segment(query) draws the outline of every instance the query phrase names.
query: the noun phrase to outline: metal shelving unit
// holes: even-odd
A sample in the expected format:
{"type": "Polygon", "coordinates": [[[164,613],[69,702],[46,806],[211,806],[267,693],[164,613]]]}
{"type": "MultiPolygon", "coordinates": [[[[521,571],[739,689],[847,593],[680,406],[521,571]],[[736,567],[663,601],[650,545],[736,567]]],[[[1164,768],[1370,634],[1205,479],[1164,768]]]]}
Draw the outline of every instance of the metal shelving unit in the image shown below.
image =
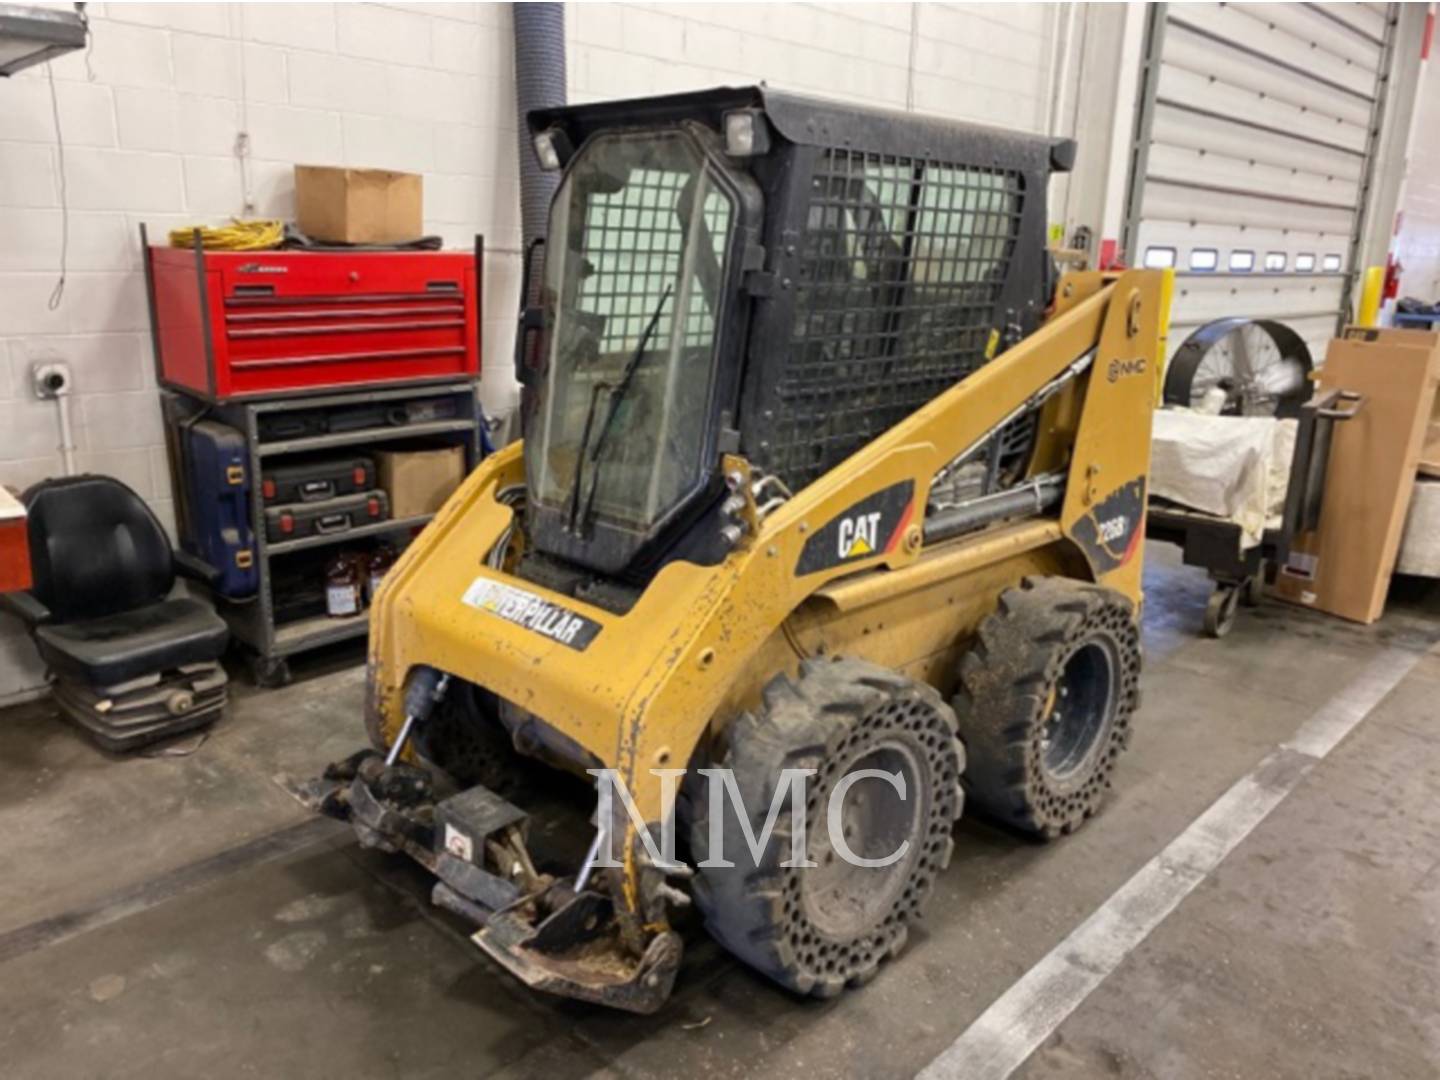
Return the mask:
{"type": "Polygon", "coordinates": [[[279,625],[276,629],[275,640],[275,651],[278,656],[287,657],[293,653],[366,635],[368,628],[368,612],[343,618],[334,618],[327,615],[314,616],[279,625]]]}
{"type": "Polygon", "coordinates": [[[467,470],[474,468],[480,458],[482,416],[471,380],[442,384],[400,384],[378,389],[294,398],[212,403],[171,391],[161,392],[172,475],[175,480],[177,523],[183,537],[188,526],[188,512],[185,506],[180,428],[201,419],[213,419],[235,428],[245,436],[252,482],[251,521],[259,573],[259,588],[254,596],[235,600],[216,594],[211,598],[236,639],[251,650],[255,680],[262,685],[282,685],[289,679],[288,657],[304,651],[367,635],[368,612],[343,619],[317,615],[277,624],[271,561],[297,553],[378,537],[418,532],[432,519],[431,513],[364,525],[343,533],[313,536],[270,543],[266,538],[261,482],[262,465],[282,456],[316,453],[359,446],[398,445],[411,441],[443,442],[464,447],[467,470]],[[261,419],[268,414],[387,403],[430,402],[443,398],[454,399],[454,418],[366,428],[335,433],[266,441],[261,438],[261,419]]]}
{"type": "MultiPolygon", "coordinates": [[[[388,433],[402,430],[411,438],[468,431],[473,425],[464,421],[438,421],[407,425],[402,428],[363,429],[351,432],[314,436],[261,444],[258,450],[260,457],[272,457],[284,454],[308,453],[361,445],[374,441],[378,432],[388,433]]],[[[313,398],[296,404],[307,409],[313,405],[313,398]]]]}
{"type": "Polygon", "coordinates": [[[293,540],[268,543],[268,553],[273,556],[319,547],[330,546],[340,542],[358,539],[400,531],[409,528],[420,529],[434,517],[433,513],[400,519],[393,519],[355,528],[338,535],[317,535],[293,540]]]}

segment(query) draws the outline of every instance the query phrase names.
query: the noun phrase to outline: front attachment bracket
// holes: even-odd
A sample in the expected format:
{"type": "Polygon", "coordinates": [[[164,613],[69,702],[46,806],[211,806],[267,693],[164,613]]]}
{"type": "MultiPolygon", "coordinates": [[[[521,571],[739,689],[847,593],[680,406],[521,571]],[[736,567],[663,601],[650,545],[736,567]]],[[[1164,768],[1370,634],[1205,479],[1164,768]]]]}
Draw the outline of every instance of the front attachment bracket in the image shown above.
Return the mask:
{"type": "Polygon", "coordinates": [[[575,889],[573,878],[536,872],[525,843],[526,813],[480,785],[437,799],[434,777],[423,768],[402,763],[387,765],[377,752],[367,749],[328,767],[321,778],[290,788],[298,799],[316,811],[351,823],[362,846],[407,854],[437,877],[431,901],[477,927],[471,941],[526,985],[539,990],[643,1014],[655,1012],[671,994],[683,949],[679,935],[667,929],[651,937],[640,956],[624,942],[610,895],[598,889],[575,889]]]}

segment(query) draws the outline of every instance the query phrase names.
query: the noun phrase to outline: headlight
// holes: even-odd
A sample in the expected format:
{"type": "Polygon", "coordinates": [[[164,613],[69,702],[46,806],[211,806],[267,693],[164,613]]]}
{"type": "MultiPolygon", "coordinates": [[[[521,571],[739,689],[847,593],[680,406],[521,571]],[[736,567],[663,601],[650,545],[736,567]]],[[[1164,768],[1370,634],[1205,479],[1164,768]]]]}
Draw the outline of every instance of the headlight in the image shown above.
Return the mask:
{"type": "Polygon", "coordinates": [[[563,165],[557,140],[557,133],[553,128],[539,133],[534,136],[533,143],[540,168],[544,171],[558,171],[563,165]]]}
{"type": "Polygon", "coordinates": [[[759,110],[734,110],[724,115],[725,150],[728,155],[736,157],[746,157],[762,155],[770,150],[769,130],[759,110]]]}

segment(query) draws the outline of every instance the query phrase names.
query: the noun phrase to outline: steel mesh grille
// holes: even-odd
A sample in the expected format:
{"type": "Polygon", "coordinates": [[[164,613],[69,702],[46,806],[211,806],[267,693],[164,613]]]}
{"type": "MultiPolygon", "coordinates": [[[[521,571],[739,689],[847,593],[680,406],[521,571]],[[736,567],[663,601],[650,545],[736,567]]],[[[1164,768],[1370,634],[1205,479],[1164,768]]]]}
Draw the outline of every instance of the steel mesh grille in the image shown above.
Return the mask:
{"type": "MultiPolygon", "coordinates": [[[[599,345],[601,353],[629,353],[637,344],[667,285],[678,286],[687,229],[683,203],[692,173],[654,169],[633,169],[623,187],[611,194],[592,194],[587,203],[584,253],[591,266],[579,289],[582,311],[604,320],[599,345]]],[[[714,335],[714,315],[702,289],[689,291],[687,316],[683,324],[683,346],[707,346],[714,335]]],[[[723,260],[731,206],[724,196],[712,190],[705,197],[702,212],[717,261],[723,260]]],[[[674,304],[666,305],[656,326],[654,342],[670,341],[674,304]]]]}
{"type": "Polygon", "coordinates": [[[997,306],[1015,249],[1021,219],[1022,189],[1020,174],[1010,170],[960,167],[938,162],[836,149],[820,155],[811,184],[807,224],[800,251],[795,316],[785,369],[778,383],[766,462],[793,486],[805,485],[983,364],[989,337],[998,327],[997,306]]]}

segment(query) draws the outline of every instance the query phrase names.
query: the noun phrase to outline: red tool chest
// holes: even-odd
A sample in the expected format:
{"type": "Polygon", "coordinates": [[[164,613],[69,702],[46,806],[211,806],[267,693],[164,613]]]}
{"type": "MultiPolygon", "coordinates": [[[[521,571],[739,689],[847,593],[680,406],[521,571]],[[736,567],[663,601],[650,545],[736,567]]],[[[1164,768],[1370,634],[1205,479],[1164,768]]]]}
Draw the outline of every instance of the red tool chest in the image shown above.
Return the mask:
{"type": "Polygon", "coordinates": [[[223,252],[147,245],[146,266],[158,379],[163,385],[213,401],[259,398],[384,383],[474,377],[479,374],[483,251],[478,239],[475,252],[301,251],[223,252]]]}

